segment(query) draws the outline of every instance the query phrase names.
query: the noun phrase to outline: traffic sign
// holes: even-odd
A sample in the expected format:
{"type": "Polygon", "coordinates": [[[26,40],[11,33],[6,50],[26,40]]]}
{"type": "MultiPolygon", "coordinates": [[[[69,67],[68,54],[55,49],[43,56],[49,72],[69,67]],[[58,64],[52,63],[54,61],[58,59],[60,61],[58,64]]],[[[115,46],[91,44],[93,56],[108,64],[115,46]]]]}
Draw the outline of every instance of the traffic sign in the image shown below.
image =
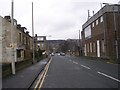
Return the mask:
{"type": "Polygon", "coordinates": [[[10,47],[13,48],[14,48],[14,44],[12,43],[10,43],[10,47]]]}

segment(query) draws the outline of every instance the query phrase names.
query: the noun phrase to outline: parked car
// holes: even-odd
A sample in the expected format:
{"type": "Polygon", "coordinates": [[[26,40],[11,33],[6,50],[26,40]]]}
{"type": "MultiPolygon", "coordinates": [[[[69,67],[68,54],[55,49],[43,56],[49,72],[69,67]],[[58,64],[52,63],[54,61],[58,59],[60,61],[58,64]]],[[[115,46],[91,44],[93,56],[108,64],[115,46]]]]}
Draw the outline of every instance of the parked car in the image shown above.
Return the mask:
{"type": "Polygon", "coordinates": [[[65,53],[61,52],[63,53],[60,53],[61,56],[65,56],[65,53]]]}
{"type": "Polygon", "coordinates": [[[59,56],[60,54],[61,53],[57,53],[55,54],[59,56]]]}
{"type": "Polygon", "coordinates": [[[54,56],[54,53],[51,53],[51,56],[54,56]]]}

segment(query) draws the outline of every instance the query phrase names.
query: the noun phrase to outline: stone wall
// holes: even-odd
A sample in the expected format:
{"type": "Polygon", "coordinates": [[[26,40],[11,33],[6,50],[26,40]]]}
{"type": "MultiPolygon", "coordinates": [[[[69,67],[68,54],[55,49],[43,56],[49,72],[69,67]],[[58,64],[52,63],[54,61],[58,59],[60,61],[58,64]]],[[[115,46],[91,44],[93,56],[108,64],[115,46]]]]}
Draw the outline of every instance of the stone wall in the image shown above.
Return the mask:
{"type": "Polygon", "coordinates": [[[0,64],[2,61],[2,17],[0,17],[0,64]]]}

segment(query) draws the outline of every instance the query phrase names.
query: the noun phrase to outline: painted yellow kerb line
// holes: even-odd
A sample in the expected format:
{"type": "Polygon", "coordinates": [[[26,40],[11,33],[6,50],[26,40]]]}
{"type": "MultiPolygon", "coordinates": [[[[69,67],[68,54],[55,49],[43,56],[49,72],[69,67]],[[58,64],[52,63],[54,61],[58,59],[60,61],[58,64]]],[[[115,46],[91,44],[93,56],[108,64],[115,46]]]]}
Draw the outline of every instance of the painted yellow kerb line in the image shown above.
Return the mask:
{"type": "Polygon", "coordinates": [[[45,73],[41,82],[39,87],[38,86],[39,90],[40,90],[40,87],[41,88],[44,81],[46,75],[48,71],[49,66],[51,62],[51,59],[50,62],[49,62],[45,73]]]}
{"type": "MultiPolygon", "coordinates": [[[[39,88],[42,86],[45,77],[49,67],[49,65],[51,63],[52,57],[48,63],[40,76],[39,80],[37,82],[35,86],[34,90],[36,90],[38,86],[39,86],[39,88]],[[39,86],[39,84],[41,85],[39,86]]],[[[40,90],[40,89],[39,90],[40,90]]]]}
{"type": "MultiPolygon", "coordinates": [[[[36,90],[36,89],[38,86],[42,78],[45,71],[46,70],[43,70],[41,75],[40,76],[39,80],[38,80],[36,85],[34,89],[35,90],[36,90]]],[[[46,67],[45,66],[45,68],[46,68],[46,67]]]]}

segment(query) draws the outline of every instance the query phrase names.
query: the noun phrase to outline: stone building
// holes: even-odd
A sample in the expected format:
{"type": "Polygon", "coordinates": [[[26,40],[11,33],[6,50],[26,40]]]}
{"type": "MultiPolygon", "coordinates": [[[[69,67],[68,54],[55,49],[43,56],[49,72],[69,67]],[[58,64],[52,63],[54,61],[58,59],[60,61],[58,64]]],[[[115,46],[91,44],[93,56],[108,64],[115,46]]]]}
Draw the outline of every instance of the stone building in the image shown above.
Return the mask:
{"type": "Polygon", "coordinates": [[[12,60],[11,55],[13,54],[15,62],[25,60],[33,58],[31,57],[32,55],[31,56],[32,52],[32,37],[30,36],[28,30],[27,32],[25,27],[21,27],[21,25],[19,24],[17,24],[17,20],[14,19],[13,32],[13,43],[11,43],[11,17],[9,16],[5,16],[4,18],[0,16],[0,56],[1,54],[0,58],[0,62],[3,63],[10,63],[12,60]],[[12,49],[13,48],[13,53],[11,53],[12,51],[11,51],[12,49]]]}
{"type": "Polygon", "coordinates": [[[46,36],[37,36],[37,34],[35,34],[35,50],[38,51],[38,49],[39,49],[45,53],[47,52],[47,45],[46,36]]]}
{"type": "Polygon", "coordinates": [[[120,56],[120,5],[106,5],[102,8],[95,14],[90,18],[89,18],[87,22],[83,24],[82,29],[83,29],[81,33],[82,37],[82,46],[84,51],[84,55],[86,56],[93,57],[97,57],[106,58],[114,60],[118,60],[118,59],[120,56]]]}

